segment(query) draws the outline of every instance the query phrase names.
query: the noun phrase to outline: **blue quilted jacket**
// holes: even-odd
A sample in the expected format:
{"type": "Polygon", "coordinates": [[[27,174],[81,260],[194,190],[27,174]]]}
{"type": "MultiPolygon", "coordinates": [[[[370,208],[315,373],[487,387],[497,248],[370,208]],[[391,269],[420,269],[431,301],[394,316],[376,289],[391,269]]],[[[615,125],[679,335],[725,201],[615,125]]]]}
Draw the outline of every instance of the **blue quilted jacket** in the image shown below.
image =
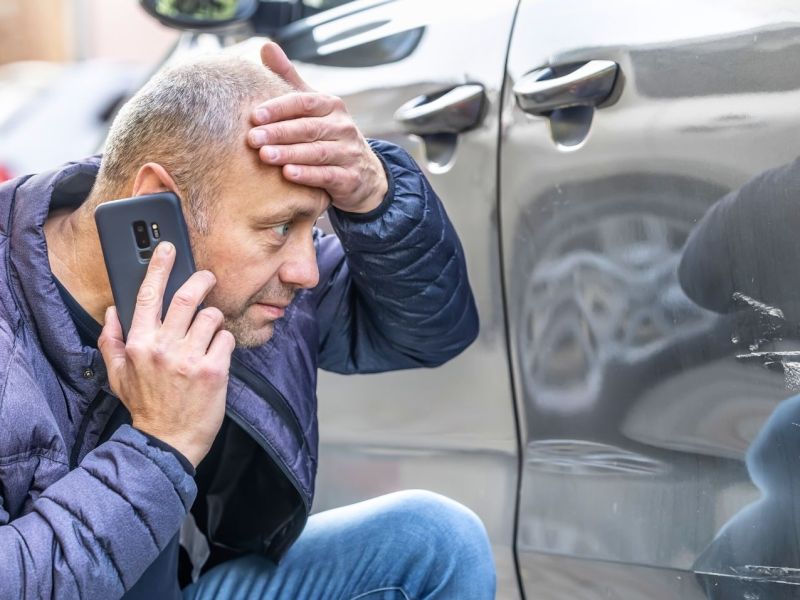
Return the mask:
{"type": "MultiPolygon", "coordinates": [[[[118,598],[125,593],[175,536],[189,511],[212,545],[231,553],[259,552],[278,560],[302,531],[313,499],[318,443],[315,388],[317,366],[341,373],[363,373],[438,365],[460,353],[477,336],[477,315],[468,281],[462,248],[438,198],[409,156],[395,145],[372,141],[390,177],[390,190],[383,204],[369,215],[330,213],[337,236],[315,233],[321,284],[299,294],[276,326],[273,338],[260,349],[235,351],[237,368],[229,383],[225,424],[217,440],[214,464],[201,463],[209,482],[201,491],[173,453],[151,444],[143,434],[125,424],[102,444],[96,443],[117,401],[100,392],[109,386],[99,351],[83,345],[51,275],[42,227],[49,210],[76,206],[85,198],[96,176],[99,158],[69,164],[58,170],[0,184],[0,362],[3,366],[0,393],[0,598],[118,598]]],[[[100,260],[89,268],[104,268],[100,260]]]]}

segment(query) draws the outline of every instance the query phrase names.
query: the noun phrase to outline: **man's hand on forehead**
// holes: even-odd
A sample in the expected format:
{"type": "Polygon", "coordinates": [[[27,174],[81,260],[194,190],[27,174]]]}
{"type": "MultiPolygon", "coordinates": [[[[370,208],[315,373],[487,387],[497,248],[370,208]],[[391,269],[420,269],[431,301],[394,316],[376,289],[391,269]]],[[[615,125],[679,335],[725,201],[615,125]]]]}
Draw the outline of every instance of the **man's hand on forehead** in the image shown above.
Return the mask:
{"type": "Polygon", "coordinates": [[[284,178],[295,183],[323,189],[330,195],[333,205],[342,210],[352,212],[368,212],[380,204],[388,188],[388,182],[381,162],[368,145],[340,98],[314,91],[305,83],[280,47],[273,42],[266,42],[261,51],[262,62],[296,89],[297,93],[290,94],[269,100],[255,108],[252,117],[255,127],[248,132],[248,143],[257,150],[261,159],[266,164],[282,167],[284,178]]]}

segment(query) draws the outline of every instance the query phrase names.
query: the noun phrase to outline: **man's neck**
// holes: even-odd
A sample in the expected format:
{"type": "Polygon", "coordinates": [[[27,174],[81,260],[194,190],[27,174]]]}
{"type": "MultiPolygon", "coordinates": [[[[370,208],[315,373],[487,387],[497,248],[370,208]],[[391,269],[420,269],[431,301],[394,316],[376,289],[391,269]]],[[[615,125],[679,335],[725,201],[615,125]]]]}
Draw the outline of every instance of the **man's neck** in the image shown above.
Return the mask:
{"type": "Polygon", "coordinates": [[[44,226],[44,232],[47,243],[50,266],[54,275],[80,305],[97,321],[102,325],[106,308],[114,303],[109,282],[102,258],[102,252],[94,220],[89,207],[95,204],[87,200],[86,204],[72,211],[60,211],[49,214],[44,226]]]}

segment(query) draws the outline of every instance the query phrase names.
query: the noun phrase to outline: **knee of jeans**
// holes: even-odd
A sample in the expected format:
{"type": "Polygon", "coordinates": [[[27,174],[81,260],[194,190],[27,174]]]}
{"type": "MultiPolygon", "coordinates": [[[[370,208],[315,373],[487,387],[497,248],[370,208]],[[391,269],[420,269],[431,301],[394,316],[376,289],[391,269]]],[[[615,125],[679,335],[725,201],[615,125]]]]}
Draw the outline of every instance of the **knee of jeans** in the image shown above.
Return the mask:
{"type": "Polygon", "coordinates": [[[492,563],[490,544],[486,530],[480,518],[469,508],[449,498],[433,492],[422,490],[408,490],[388,495],[387,500],[391,505],[389,513],[391,518],[396,520],[395,527],[417,538],[425,538],[430,550],[444,551],[455,559],[464,553],[471,554],[474,558],[492,563]]]}
{"type": "Polygon", "coordinates": [[[383,518],[379,520],[379,526],[384,533],[384,538],[394,557],[403,557],[402,563],[412,572],[416,572],[416,579],[421,586],[418,595],[422,597],[457,597],[466,600],[494,598],[496,575],[491,548],[485,526],[473,511],[451,499],[429,491],[409,490],[384,496],[381,501],[386,503],[380,510],[383,518]]]}

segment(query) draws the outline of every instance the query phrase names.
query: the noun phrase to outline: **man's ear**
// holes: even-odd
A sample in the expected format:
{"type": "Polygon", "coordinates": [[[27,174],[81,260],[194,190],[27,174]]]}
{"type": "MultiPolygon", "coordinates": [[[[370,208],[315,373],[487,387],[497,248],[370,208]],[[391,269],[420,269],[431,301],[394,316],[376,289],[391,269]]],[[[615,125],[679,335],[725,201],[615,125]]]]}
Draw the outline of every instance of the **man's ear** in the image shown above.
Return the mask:
{"type": "Polygon", "coordinates": [[[177,186],[172,178],[163,166],[157,163],[151,162],[143,165],[139,170],[136,176],[133,187],[133,196],[138,196],[163,192],[173,192],[178,195],[177,186]]]}

